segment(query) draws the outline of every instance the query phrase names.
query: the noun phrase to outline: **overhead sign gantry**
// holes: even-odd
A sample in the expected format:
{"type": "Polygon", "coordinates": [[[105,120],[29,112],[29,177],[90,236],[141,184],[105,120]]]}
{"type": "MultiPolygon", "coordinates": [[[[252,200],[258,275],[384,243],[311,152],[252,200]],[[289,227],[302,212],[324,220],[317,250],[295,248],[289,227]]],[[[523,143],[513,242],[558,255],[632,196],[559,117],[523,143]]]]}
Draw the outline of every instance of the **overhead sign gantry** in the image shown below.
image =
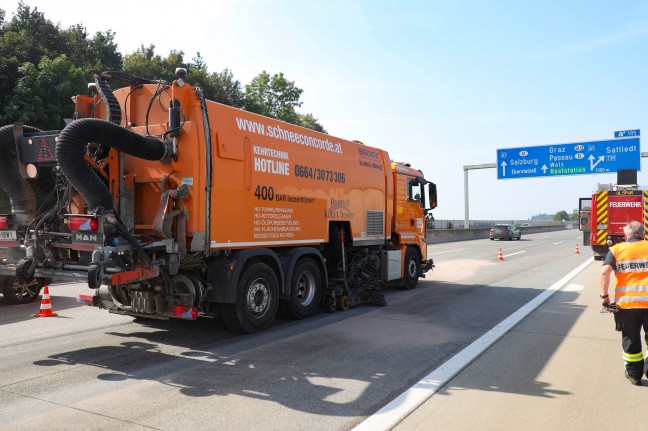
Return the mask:
{"type": "Polygon", "coordinates": [[[609,173],[624,169],[633,169],[640,170],[641,166],[640,137],[640,130],[615,131],[616,139],[531,147],[510,148],[497,150],[497,171],[498,179],[512,179],[532,177],[549,177],[558,176],[609,173]]]}

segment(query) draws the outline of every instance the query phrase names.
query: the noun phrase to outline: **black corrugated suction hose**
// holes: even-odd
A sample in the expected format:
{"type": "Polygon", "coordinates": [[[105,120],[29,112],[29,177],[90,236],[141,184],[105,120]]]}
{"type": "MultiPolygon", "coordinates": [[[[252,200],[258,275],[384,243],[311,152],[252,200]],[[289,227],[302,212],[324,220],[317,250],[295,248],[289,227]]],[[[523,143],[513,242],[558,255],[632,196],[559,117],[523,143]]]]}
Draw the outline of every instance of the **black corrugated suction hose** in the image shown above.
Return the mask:
{"type": "Polygon", "coordinates": [[[69,181],[87,202],[88,211],[92,212],[99,207],[106,209],[113,209],[112,197],[108,188],[103,181],[84,159],[88,142],[104,144],[133,156],[148,160],[163,160],[167,152],[166,145],[157,139],[140,135],[108,121],[88,118],[74,121],[66,126],[60,134],[55,149],[56,160],[61,170],[69,181]]]}
{"type": "MultiPolygon", "coordinates": [[[[31,219],[35,215],[36,207],[36,196],[31,186],[21,175],[9,156],[10,152],[15,146],[13,130],[14,125],[8,125],[0,128],[0,186],[5,193],[9,196],[13,214],[26,214],[30,215],[24,219],[31,219]]],[[[22,126],[24,132],[30,133],[35,132],[40,132],[41,130],[28,126],[22,126]]]]}

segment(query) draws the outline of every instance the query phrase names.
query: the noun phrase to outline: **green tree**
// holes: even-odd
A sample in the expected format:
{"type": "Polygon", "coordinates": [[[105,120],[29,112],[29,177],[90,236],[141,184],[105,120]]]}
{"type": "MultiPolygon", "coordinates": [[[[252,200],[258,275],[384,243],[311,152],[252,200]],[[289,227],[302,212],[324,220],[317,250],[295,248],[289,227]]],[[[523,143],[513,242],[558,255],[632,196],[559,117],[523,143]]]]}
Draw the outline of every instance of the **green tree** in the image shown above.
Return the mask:
{"type": "Polygon", "coordinates": [[[36,8],[32,9],[21,1],[12,19],[8,21],[4,19],[6,11],[0,11],[0,68],[3,78],[0,82],[0,125],[18,121],[40,128],[46,128],[53,124],[58,128],[62,127],[62,115],[69,117],[73,108],[69,97],[86,91],[86,84],[90,77],[89,71],[93,69],[108,70],[122,70],[122,60],[111,31],[98,33],[90,40],[85,29],[80,25],[74,25],[64,30],[50,21],[36,8]],[[84,84],[79,85],[78,71],[85,73],[84,84]],[[65,89],[71,90],[70,94],[62,95],[65,89]],[[26,97],[36,96],[32,102],[26,97]],[[56,117],[45,119],[48,114],[56,117]]]}
{"type": "Polygon", "coordinates": [[[164,58],[155,53],[155,46],[152,44],[147,47],[143,45],[134,53],[124,57],[124,70],[130,74],[144,78],[151,79],[161,79],[170,82],[175,78],[175,70],[179,67],[188,68],[188,66],[184,61],[184,52],[180,51],[172,50],[166,58],[164,58]]]}
{"type": "Polygon", "coordinates": [[[570,218],[568,214],[565,210],[561,210],[556,213],[553,218],[553,221],[556,221],[569,220],[570,218]]]}
{"type": "Polygon", "coordinates": [[[322,132],[327,133],[325,129],[312,114],[302,114],[297,112],[296,108],[301,107],[302,103],[299,99],[304,91],[296,86],[293,81],[288,81],[282,73],[271,75],[264,71],[254,78],[251,83],[245,86],[245,93],[244,108],[249,111],[322,132]]]}
{"type": "Polygon", "coordinates": [[[324,133],[328,133],[324,128],[312,114],[299,114],[299,122],[298,124],[302,126],[316,131],[324,133]]]}
{"type": "Polygon", "coordinates": [[[245,86],[245,108],[250,111],[287,122],[295,124],[299,124],[299,116],[296,111],[296,108],[301,106],[299,99],[303,90],[295,86],[294,81],[288,81],[282,73],[271,76],[265,71],[254,78],[249,84],[245,86]]]}
{"type": "Polygon", "coordinates": [[[114,40],[115,33],[110,31],[98,32],[90,39],[85,28],[79,24],[60,31],[64,42],[62,53],[66,53],[72,62],[77,65],[81,65],[88,70],[97,70],[101,71],[114,70],[122,70],[122,56],[117,50],[117,45],[114,40]]]}
{"type": "MultiPolygon", "coordinates": [[[[0,82],[0,109],[4,109],[12,98],[14,88],[21,76],[20,68],[26,63],[38,64],[43,56],[50,56],[54,53],[58,54],[61,42],[57,26],[45,19],[44,14],[35,9],[33,11],[21,1],[18,5],[17,11],[10,21],[4,21],[0,31],[0,68],[2,75],[0,82]]],[[[0,112],[0,119],[3,124],[16,120],[8,118],[4,112],[0,112]]]]}
{"type": "Polygon", "coordinates": [[[7,22],[5,10],[0,9],[0,70],[3,78],[0,82],[0,125],[18,121],[40,128],[61,127],[61,116],[68,117],[72,107],[68,97],[85,92],[85,84],[92,79],[91,71],[122,70],[133,75],[151,79],[162,79],[169,82],[175,79],[175,68],[182,67],[189,71],[187,79],[191,84],[202,87],[205,98],[326,133],[324,128],[313,115],[296,112],[302,104],[300,100],[303,91],[281,73],[270,76],[265,70],[252,80],[243,90],[240,82],[234,78],[232,71],[227,69],[217,73],[209,73],[205,62],[200,53],[190,62],[185,61],[183,51],[172,50],[166,58],[156,54],[154,45],[143,45],[134,53],[124,56],[118,52],[114,31],[97,32],[91,39],[81,23],[64,29],[48,20],[37,8],[32,9],[20,0],[16,13],[7,22]],[[85,74],[84,85],[80,84],[79,72],[85,74]],[[62,96],[69,89],[69,94],[62,96]]]}
{"type": "Polygon", "coordinates": [[[66,55],[63,54],[52,60],[44,56],[37,68],[31,63],[25,63],[19,70],[22,76],[17,83],[13,96],[6,108],[6,113],[9,117],[18,118],[26,124],[45,129],[60,129],[64,126],[63,119],[72,117],[74,106],[70,100],[70,95],[82,93],[86,88],[87,82],[84,71],[73,65],[66,55]]]}
{"type": "Polygon", "coordinates": [[[86,62],[87,68],[102,71],[113,70],[118,71],[123,69],[123,59],[122,54],[118,52],[116,43],[114,39],[115,33],[111,31],[97,32],[92,39],[88,41],[86,62]]]}
{"type": "Polygon", "coordinates": [[[574,209],[569,219],[569,220],[574,221],[578,221],[580,218],[580,213],[578,209],[574,209]]]}
{"type": "Polygon", "coordinates": [[[245,95],[239,81],[234,79],[231,71],[227,68],[219,73],[214,73],[209,76],[206,86],[208,90],[205,94],[208,99],[231,106],[242,109],[245,108],[245,95]]]}

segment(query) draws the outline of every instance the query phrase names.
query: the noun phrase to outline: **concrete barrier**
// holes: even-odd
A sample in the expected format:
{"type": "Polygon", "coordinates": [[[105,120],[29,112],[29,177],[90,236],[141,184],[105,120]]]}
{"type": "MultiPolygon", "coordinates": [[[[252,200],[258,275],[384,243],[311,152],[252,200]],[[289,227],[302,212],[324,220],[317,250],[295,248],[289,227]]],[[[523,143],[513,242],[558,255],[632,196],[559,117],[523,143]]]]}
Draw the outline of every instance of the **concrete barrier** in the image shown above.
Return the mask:
{"type": "MultiPolygon", "coordinates": [[[[431,244],[458,241],[477,239],[485,239],[489,237],[490,228],[476,228],[474,229],[432,229],[428,230],[426,238],[427,243],[431,244]]],[[[573,229],[573,225],[559,225],[560,226],[530,227],[521,227],[523,238],[525,234],[564,230],[569,229],[573,229]]]]}

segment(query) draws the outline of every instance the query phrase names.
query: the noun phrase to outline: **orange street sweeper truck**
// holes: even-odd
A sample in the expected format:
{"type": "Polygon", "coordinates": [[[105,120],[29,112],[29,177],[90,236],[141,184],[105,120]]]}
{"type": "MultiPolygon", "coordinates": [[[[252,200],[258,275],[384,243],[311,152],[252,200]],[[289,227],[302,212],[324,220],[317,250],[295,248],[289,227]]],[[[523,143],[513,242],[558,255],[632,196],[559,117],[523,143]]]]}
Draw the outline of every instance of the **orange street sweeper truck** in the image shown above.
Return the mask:
{"type": "Polygon", "coordinates": [[[186,71],[180,69],[172,82],[146,80],[119,72],[96,73],[89,95],[75,95],[75,117],[61,131],[43,131],[18,123],[0,129],[0,150],[8,154],[14,145],[19,163],[0,167],[0,185],[11,199],[11,214],[0,215],[0,246],[4,251],[0,269],[5,286],[39,286],[51,279],[85,281],[95,294],[80,296],[86,303],[118,314],[161,319],[177,318],[194,319],[201,314],[220,316],[231,330],[252,333],[269,327],[279,308],[299,319],[313,314],[320,305],[332,311],[365,302],[384,305],[383,287],[390,285],[411,289],[433,266],[426,245],[426,214],[436,206],[436,186],[408,164],[392,162],[386,151],[346,140],[206,100],[199,89],[186,82],[186,71]],[[53,197],[44,208],[36,210],[32,178],[49,165],[54,177],[53,197]]]}

